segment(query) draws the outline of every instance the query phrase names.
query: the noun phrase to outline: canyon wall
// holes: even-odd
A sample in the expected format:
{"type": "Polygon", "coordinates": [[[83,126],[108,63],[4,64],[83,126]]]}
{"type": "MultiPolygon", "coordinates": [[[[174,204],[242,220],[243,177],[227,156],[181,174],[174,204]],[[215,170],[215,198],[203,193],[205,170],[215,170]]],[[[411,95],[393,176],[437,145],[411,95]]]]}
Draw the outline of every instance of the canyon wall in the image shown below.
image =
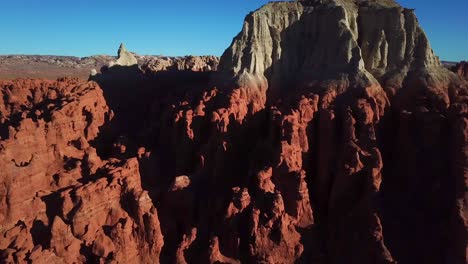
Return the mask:
{"type": "Polygon", "coordinates": [[[100,128],[111,120],[113,113],[108,107],[101,89],[96,83],[80,81],[76,79],[62,79],[55,81],[45,81],[26,79],[0,83],[3,96],[0,105],[1,120],[0,159],[0,232],[1,236],[0,245],[2,263],[83,263],[92,259],[124,262],[135,261],[150,263],[158,259],[163,243],[157,211],[147,193],[142,189],[139,171],[139,164],[136,158],[125,160],[101,160],[90,143],[99,135],[100,128]]]}
{"type": "Polygon", "coordinates": [[[269,3],[246,17],[242,30],[222,56],[217,71],[195,67],[166,71],[163,65],[140,67],[127,60],[89,78],[90,83],[66,78],[55,81],[21,80],[1,83],[0,119],[0,258],[8,263],[76,262],[130,263],[467,263],[468,82],[441,66],[412,10],[402,8],[393,1],[319,0],[269,3]]]}

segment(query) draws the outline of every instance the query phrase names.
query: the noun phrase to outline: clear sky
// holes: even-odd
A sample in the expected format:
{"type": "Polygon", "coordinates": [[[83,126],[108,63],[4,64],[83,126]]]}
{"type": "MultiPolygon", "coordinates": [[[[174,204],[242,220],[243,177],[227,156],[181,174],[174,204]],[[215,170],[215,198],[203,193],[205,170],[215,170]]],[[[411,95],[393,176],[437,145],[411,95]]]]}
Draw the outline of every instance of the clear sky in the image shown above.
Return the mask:
{"type": "MultiPolygon", "coordinates": [[[[220,55],[230,44],[233,38],[241,29],[245,15],[265,4],[268,0],[137,0],[130,1],[111,0],[0,0],[0,54],[43,54],[85,56],[99,54],[115,54],[120,42],[124,42],[129,50],[142,54],[163,55],[220,55]]],[[[415,8],[420,22],[428,35],[435,52],[444,60],[468,60],[468,0],[452,0],[448,1],[432,0],[398,0],[404,7],[415,8]]]]}

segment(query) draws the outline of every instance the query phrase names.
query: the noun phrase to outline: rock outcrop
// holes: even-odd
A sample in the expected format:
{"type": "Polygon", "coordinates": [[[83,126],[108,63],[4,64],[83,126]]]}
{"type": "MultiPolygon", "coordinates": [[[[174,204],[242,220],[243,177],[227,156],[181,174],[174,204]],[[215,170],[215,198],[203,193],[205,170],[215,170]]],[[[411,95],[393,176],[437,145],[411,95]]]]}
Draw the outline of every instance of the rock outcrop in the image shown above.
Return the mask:
{"type": "Polygon", "coordinates": [[[121,43],[118,50],[118,57],[116,62],[114,63],[109,64],[109,67],[111,67],[115,65],[124,66],[129,66],[136,65],[138,62],[134,55],[128,51],[123,43],[121,43]]]}
{"type": "Polygon", "coordinates": [[[66,79],[57,81],[20,80],[12,82],[1,82],[2,96],[0,104],[1,151],[0,158],[2,191],[5,196],[1,206],[0,219],[3,231],[10,229],[21,219],[30,227],[36,212],[28,208],[43,205],[39,196],[44,196],[49,192],[77,184],[83,176],[81,172],[81,163],[85,156],[93,158],[89,142],[98,136],[100,127],[109,119],[111,115],[101,91],[96,83],[89,83],[66,79]],[[30,219],[25,213],[31,213],[30,219]]]}
{"type": "Polygon", "coordinates": [[[454,72],[459,76],[467,80],[468,80],[468,62],[463,61],[459,63],[458,63],[450,69],[454,72]]]}
{"type": "Polygon", "coordinates": [[[146,71],[156,72],[165,71],[192,71],[196,72],[205,71],[216,71],[219,63],[219,58],[215,56],[196,56],[174,57],[161,57],[152,57],[147,59],[141,67],[146,71]]]}
{"type": "Polygon", "coordinates": [[[1,260],[10,263],[17,263],[45,261],[55,263],[82,263],[93,260],[112,261],[138,261],[142,263],[151,263],[158,260],[163,243],[157,212],[147,192],[142,190],[137,159],[102,161],[90,143],[100,134],[100,127],[109,122],[113,115],[107,106],[102,91],[96,83],[79,81],[74,79],[63,79],[56,81],[43,81],[27,79],[0,83],[3,96],[0,105],[1,122],[0,155],[0,233],[1,239],[0,248],[1,260]]]}
{"type": "Polygon", "coordinates": [[[375,98],[381,109],[389,104],[385,91],[390,95],[402,93],[403,101],[415,91],[404,84],[411,81],[430,82],[431,89],[427,89],[440,104],[446,105],[449,100],[447,91],[440,86],[447,86],[454,78],[441,67],[438,59],[434,54],[423,31],[419,26],[413,10],[403,8],[393,1],[373,1],[328,0],[322,1],[277,2],[268,4],[247,16],[242,30],[222,56],[219,67],[220,75],[219,85],[234,89],[241,89],[241,93],[254,108],[262,108],[268,98],[273,103],[284,94],[290,94],[292,90],[332,90],[338,94],[366,92],[375,98]]]}
{"type": "MultiPolygon", "coordinates": [[[[128,51],[123,43],[119,47],[117,60],[110,62],[107,68],[100,69],[106,71],[116,66],[125,67],[131,67],[136,65],[140,65],[142,70],[149,73],[153,73],[171,71],[190,71],[194,72],[213,71],[217,70],[217,67],[219,63],[219,58],[215,56],[195,56],[175,57],[153,56],[140,56],[128,51]]],[[[91,78],[95,75],[94,73],[91,78]]]]}
{"type": "Polygon", "coordinates": [[[247,16],[242,30],[221,58],[217,72],[212,72],[218,60],[210,57],[165,58],[144,65],[114,66],[90,78],[97,82],[21,80],[1,83],[0,117],[0,259],[9,262],[63,262],[218,263],[430,263],[466,263],[467,253],[468,84],[462,77],[441,66],[412,10],[401,7],[392,0],[311,0],[270,3],[247,16]]]}
{"type": "MultiPolygon", "coordinates": [[[[391,231],[391,239],[385,240],[383,234],[386,224],[392,229],[396,214],[404,214],[405,210],[394,210],[394,206],[403,206],[405,199],[396,198],[399,191],[392,186],[406,186],[397,175],[404,174],[406,178],[416,180],[418,168],[404,172],[400,170],[408,166],[390,158],[404,148],[410,153],[412,138],[395,146],[392,129],[414,122],[424,122],[432,132],[420,148],[431,146],[425,153],[401,159],[416,163],[422,156],[432,160],[438,167],[426,172],[427,184],[440,184],[442,175],[451,169],[446,156],[451,154],[437,138],[446,134],[442,124],[454,124],[450,118],[453,106],[466,103],[466,83],[441,66],[416,18],[413,10],[403,8],[393,1],[363,1],[327,0],[270,3],[247,16],[242,30],[222,56],[214,83],[229,96],[246,101],[250,112],[247,118],[274,106],[270,113],[281,113],[279,106],[294,109],[294,98],[314,94],[319,102],[317,119],[318,129],[306,124],[306,140],[295,140],[301,142],[315,141],[317,150],[309,153],[303,144],[282,143],[282,153],[296,153],[302,151],[309,159],[305,172],[312,175],[315,187],[311,192],[316,201],[316,220],[327,224],[329,259],[332,263],[393,263],[394,255],[403,261],[443,262],[444,254],[417,255],[397,246],[410,237],[418,244],[426,244],[418,236],[398,235],[391,231]],[[379,188],[386,176],[389,184],[383,192],[379,188]],[[389,203],[382,205],[377,201],[382,197],[389,203]],[[388,244],[395,249],[391,255],[388,244]],[[319,157],[308,156],[314,153],[319,157]]],[[[438,209],[441,215],[449,215],[451,210],[459,210],[466,206],[456,205],[454,198],[449,198],[448,185],[455,189],[455,183],[444,182],[435,196],[444,201],[438,209]]],[[[442,229],[433,229],[437,226],[450,226],[442,216],[427,221],[425,230],[432,229],[430,237],[437,241],[430,245],[434,248],[443,248],[442,229]]],[[[299,169],[304,165],[300,155],[290,154],[283,159],[288,167],[299,169]]],[[[424,133],[412,126],[400,135],[424,133]]],[[[295,117],[287,117],[289,131],[294,131],[295,117]]],[[[407,186],[415,194],[422,195],[422,190],[407,186]]],[[[463,66],[458,66],[458,76],[464,76],[463,66]]],[[[422,208],[419,216],[431,214],[428,210],[422,208]]],[[[460,248],[466,248],[466,242],[460,242],[460,248]]],[[[450,173],[452,180],[459,176],[450,173]]]]}

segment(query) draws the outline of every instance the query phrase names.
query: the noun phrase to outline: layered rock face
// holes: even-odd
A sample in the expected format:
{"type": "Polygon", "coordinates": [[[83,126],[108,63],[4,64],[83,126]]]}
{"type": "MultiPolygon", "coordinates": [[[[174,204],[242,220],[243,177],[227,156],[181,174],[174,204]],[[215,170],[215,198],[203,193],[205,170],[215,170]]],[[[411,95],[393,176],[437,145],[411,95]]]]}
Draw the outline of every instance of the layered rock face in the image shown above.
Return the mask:
{"type": "Polygon", "coordinates": [[[305,248],[302,239],[309,243],[308,235],[315,236],[317,232],[313,231],[314,218],[302,153],[310,151],[307,128],[318,108],[318,96],[300,97],[295,108],[271,109],[271,113],[266,111],[254,117],[248,117],[248,104],[237,95],[231,98],[209,86],[210,76],[203,72],[183,72],[172,74],[160,73],[156,75],[129,67],[126,73],[133,77],[124,82],[110,78],[104,73],[100,82],[111,106],[115,106],[115,117],[111,123],[110,130],[106,128],[98,140],[102,147],[97,150],[104,157],[130,157],[138,154],[143,185],[149,192],[158,209],[164,241],[161,256],[162,263],[209,263],[270,262],[277,257],[279,262],[288,262],[301,259],[305,248]]]}
{"type": "Polygon", "coordinates": [[[213,56],[186,56],[184,57],[158,57],[150,58],[143,63],[142,68],[146,71],[156,72],[163,71],[193,71],[197,72],[204,71],[216,71],[219,63],[219,57],[213,56]]]}
{"type": "MultiPolygon", "coordinates": [[[[466,83],[441,66],[412,10],[402,8],[393,1],[332,1],[305,1],[270,3],[247,16],[242,30],[221,58],[218,76],[214,83],[231,98],[245,101],[252,116],[280,107],[295,110],[297,97],[317,98],[318,108],[310,125],[306,125],[306,139],[313,144],[312,150],[302,149],[302,153],[307,159],[303,164],[309,178],[317,225],[326,232],[329,260],[333,263],[393,263],[395,259],[407,262],[441,263],[452,257],[444,232],[450,225],[449,215],[456,211],[460,232],[466,234],[466,199],[457,200],[453,194],[456,188],[461,188],[459,195],[466,195],[466,172],[456,172],[450,168],[455,155],[461,167],[466,167],[466,142],[463,138],[468,132],[457,123],[466,122],[464,111],[466,107],[466,83]],[[459,135],[455,153],[449,141],[451,131],[446,127],[455,127],[459,135]],[[423,247],[429,247],[442,253],[425,253],[423,247]],[[389,239],[384,239],[385,227],[391,230],[389,239]],[[407,243],[421,245],[417,253],[407,243]],[[430,209],[426,206],[436,201],[438,207],[430,209]],[[406,207],[415,199],[414,210],[406,207]],[[425,222],[424,228],[416,227],[419,222],[425,222]],[[435,190],[429,195],[426,191],[429,187],[435,190]],[[402,215],[411,215],[411,220],[404,219],[402,215]],[[416,187],[423,182],[426,188],[416,187]]],[[[459,258],[454,262],[463,264],[466,260],[466,239],[458,240],[459,258]]],[[[457,73],[463,77],[462,65],[457,73]]]]}
{"type": "MultiPolygon", "coordinates": [[[[118,70],[122,67],[131,67],[140,64],[141,68],[144,72],[155,73],[159,72],[176,71],[206,72],[216,70],[219,63],[219,58],[215,56],[196,56],[174,57],[152,56],[140,56],[128,51],[123,43],[119,47],[117,61],[111,61],[108,66],[101,69],[101,73],[107,71],[113,67],[118,70]]],[[[97,71],[91,74],[93,76],[97,74],[97,71]]]]}
{"type": "Polygon", "coordinates": [[[2,83],[0,142],[0,257],[7,262],[14,262],[196,263],[467,263],[468,83],[441,66],[412,11],[401,7],[392,1],[325,0],[270,3],[247,16],[242,30],[222,57],[217,72],[202,70],[211,59],[195,58],[188,64],[173,60],[153,66],[115,65],[90,78],[99,84],[65,80],[54,82],[27,80],[2,83]]]}
{"type": "MultiPolygon", "coordinates": [[[[424,79],[430,76],[436,88],[449,82],[451,77],[439,67],[440,63],[430,47],[429,43],[412,10],[402,8],[393,1],[370,1],[328,0],[326,1],[306,1],[271,3],[252,13],[247,16],[242,31],[223,55],[219,67],[221,74],[220,80],[232,80],[228,82],[219,82],[220,85],[241,89],[243,95],[255,110],[265,104],[267,97],[274,102],[285,93],[290,94],[292,90],[306,89],[310,90],[325,89],[333,90],[339,94],[349,90],[358,93],[363,89],[378,100],[379,105],[384,107],[387,101],[384,90],[397,93],[411,77],[424,79]]],[[[443,94],[443,90],[434,88],[433,94],[443,94]]],[[[413,91],[400,91],[405,94],[413,91]]],[[[444,104],[449,98],[444,98],[444,104]]]]}
{"type": "Polygon", "coordinates": [[[0,242],[1,262],[12,263],[82,263],[93,260],[149,263],[158,259],[163,243],[157,212],[147,192],[142,190],[137,159],[102,161],[89,143],[98,136],[100,127],[109,122],[113,114],[108,108],[101,89],[96,83],[79,81],[74,79],[63,79],[56,81],[43,81],[27,79],[0,83],[3,96],[0,103],[1,124],[0,153],[0,242]]]}

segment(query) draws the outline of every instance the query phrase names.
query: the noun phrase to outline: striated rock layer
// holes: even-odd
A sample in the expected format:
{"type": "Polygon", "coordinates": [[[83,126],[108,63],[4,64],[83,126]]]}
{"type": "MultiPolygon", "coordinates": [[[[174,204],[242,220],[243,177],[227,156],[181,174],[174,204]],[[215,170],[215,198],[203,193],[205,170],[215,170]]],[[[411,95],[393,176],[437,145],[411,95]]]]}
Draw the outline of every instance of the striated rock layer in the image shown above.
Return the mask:
{"type": "Polygon", "coordinates": [[[13,263],[82,263],[93,260],[128,262],[137,260],[142,263],[153,263],[158,260],[163,242],[157,212],[147,192],[142,190],[137,159],[121,160],[101,160],[90,142],[98,136],[100,127],[109,122],[113,115],[107,106],[102,91],[96,83],[67,79],[55,81],[43,81],[26,79],[0,83],[2,98],[0,102],[1,131],[0,146],[0,239],[0,254],[2,262],[13,263]]]}
{"type": "Polygon", "coordinates": [[[415,14],[412,10],[403,8],[392,1],[373,1],[328,0],[322,1],[276,2],[268,4],[247,16],[242,30],[222,56],[219,67],[220,77],[219,85],[233,89],[240,89],[242,95],[254,111],[263,108],[268,98],[273,103],[285,94],[290,94],[294,91],[331,91],[341,94],[346,92],[356,94],[364,91],[374,97],[382,110],[388,103],[387,96],[402,95],[398,104],[411,104],[406,102],[418,89],[405,84],[409,82],[427,84],[427,90],[433,97],[434,103],[446,108],[449,101],[446,87],[454,81],[454,77],[441,67],[438,59],[434,54],[424,33],[418,24],[415,14]]]}
{"type": "Polygon", "coordinates": [[[6,262],[114,263],[467,263],[468,83],[441,66],[412,10],[402,8],[391,0],[319,0],[270,3],[247,16],[242,30],[222,57],[217,72],[195,70],[208,61],[194,62],[194,69],[175,71],[162,64],[147,68],[136,65],[116,65],[90,78],[96,82],[21,80],[1,83],[0,119],[0,258],[6,262]]]}
{"type": "MultiPolygon", "coordinates": [[[[307,160],[295,159],[297,165],[302,164],[312,186],[311,195],[318,228],[326,232],[329,261],[333,263],[394,263],[396,259],[406,263],[441,263],[452,257],[444,232],[450,226],[449,215],[457,211],[459,233],[466,233],[466,199],[456,200],[453,194],[456,188],[461,188],[458,198],[466,194],[466,183],[454,181],[466,178],[466,141],[458,137],[456,154],[447,140],[452,132],[447,127],[456,126],[457,132],[467,135],[466,129],[457,125],[466,105],[467,84],[441,66],[416,18],[413,10],[403,8],[393,1],[324,0],[270,3],[247,16],[242,30],[222,56],[214,83],[230,98],[229,108],[235,112],[237,107],[232,100],[243,101],[249,111],[246,119],[264,111],[275,113],[279,107],[294,112],[301,109],[299,98],[316,98],[318,108],[310,125],[306,124],[303,134],[315,149],[297,148],[307,160]],[[451,160],[458,156],[458,164],[465,168],[461,174],[452,169],[451,160]],[[391,229],[389,239],[384,239],[385,227],[391,229]],[[410,220],[403,220],[402,215],[411,215],[410,220]],[[432,254],[423,250],[428,247],[432,248],[432,254]],[[415,211],[407,207],[414,202],[415,211]],[[416,253],[413,245],[420,247],[416,253]],[[438,206],[429,209],[429,204],[438,206]]],[[[455,263],[466,263],[467,238],[457,241],[461,253],[455,263]]],[[[464,76],[463,65],[459,65],[457,75],[464,76]]]]}

